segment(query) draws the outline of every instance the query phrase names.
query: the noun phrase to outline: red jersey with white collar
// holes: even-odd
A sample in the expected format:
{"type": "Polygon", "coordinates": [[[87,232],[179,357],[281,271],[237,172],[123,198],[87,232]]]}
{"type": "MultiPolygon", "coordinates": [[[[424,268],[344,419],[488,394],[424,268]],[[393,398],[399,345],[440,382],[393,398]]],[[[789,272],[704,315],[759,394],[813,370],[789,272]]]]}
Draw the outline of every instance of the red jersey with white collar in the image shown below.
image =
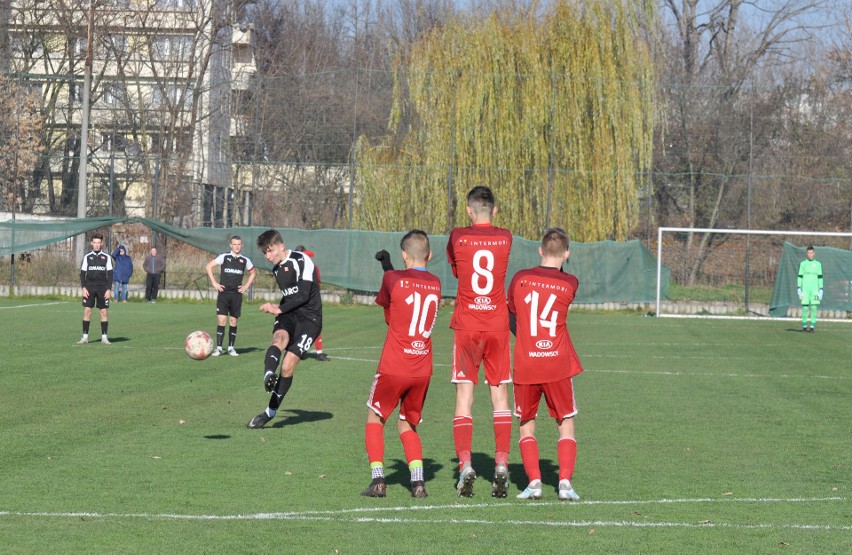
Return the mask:
{"type": "Polygon", "coordinates": [[[454,312],[450,327],[457,330],[484,331],[508,330],[509,326],[506,304],[505,282],[512,242],[512,235],[509,230],[488,224],[476,224],[455,229],[451,232],[447,245],[447,257],[454,274],[458,279],[458,289],[454,312]]]}
{"type": "Polygon", "coordinates": [[[436,320],[441,297],[441,284],[438,277],[422,268],[412,268],[405,270],[392,270],[384,273],[382,284],[375,303],[383,307],[388,329],[377,371],[381,374],[398,375],[413,377],[431,376],[433,371],[433,357],[431,335],[436,320]]]}
{"type": "Polygon", "coordinates": [[[578,289],[578,280],[574,275],[563,273],[559,268],[539,267],[519,271],[511,281],[508,294],[508,310],[516,316],[516,339],[514,353],[514,383],[519,384],[541,384],[556,381],[577,375],[583,370],[569,335],[566,324],[567,313],[578,289]]]}

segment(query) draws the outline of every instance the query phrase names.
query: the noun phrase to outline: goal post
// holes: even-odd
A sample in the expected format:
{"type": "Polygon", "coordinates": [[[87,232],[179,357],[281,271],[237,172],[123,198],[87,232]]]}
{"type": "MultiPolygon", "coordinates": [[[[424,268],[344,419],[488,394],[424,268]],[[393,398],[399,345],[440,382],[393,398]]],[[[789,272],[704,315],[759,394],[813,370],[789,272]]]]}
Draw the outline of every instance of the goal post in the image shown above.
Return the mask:
{"type": "Polygon", "coordinates": [[[797,319],[801,317],[801,306],[795,290],[799,262],[804,259],[806,246],[815,245],[817,259],[822,263],[824,278],[824,297],[819,308],[819,320],[852,322],[852,232],[795,231],[659,227],[657,237],[656,315],[660,317],[688,317],[797,319]],[[662,298],[664,268],[669,270],[668,298],[662,298]]]}

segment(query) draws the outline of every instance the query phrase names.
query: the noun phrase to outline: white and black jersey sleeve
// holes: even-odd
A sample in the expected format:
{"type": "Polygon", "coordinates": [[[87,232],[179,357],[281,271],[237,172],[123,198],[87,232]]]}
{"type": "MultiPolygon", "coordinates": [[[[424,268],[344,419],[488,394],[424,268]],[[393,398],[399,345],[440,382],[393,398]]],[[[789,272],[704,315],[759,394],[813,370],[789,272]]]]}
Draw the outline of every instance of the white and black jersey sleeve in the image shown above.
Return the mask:
{"type": "Polygon", "coordinates": [[[322,308],[320,292],[320,285],[317,275],[317,270],[311,258],[298,251],[290,251],[288,258],[273,268],[277,283],[282,293],[282,297],[279,306],[283,313],[295,313],[299,318],[303,317],[321,325],[322,319],[322,308]]]}

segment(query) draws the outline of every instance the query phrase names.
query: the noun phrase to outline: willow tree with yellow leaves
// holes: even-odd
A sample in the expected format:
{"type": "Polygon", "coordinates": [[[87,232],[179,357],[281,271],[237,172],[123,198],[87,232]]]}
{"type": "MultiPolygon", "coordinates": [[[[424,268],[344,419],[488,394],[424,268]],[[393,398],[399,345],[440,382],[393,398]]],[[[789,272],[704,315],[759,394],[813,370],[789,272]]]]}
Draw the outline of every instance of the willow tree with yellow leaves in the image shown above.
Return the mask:
{"type": "Polygon", "coordinates": [[[500,207],[499,224],[524,237],[537,238],[546,226],[564,226],[575,240],[627,239],[637,218],[638,195],[650,165],[654,104],[652,64],[639,32],[640,19],[654,16],[642,10],[651,2],[571,1],[553,2],[547,10],[534,16],[500,12],[483,21],[457,20],[431,32],[406,55],[397,58],[394,106],[389,123],[392,134],[379,143],[361,139],[357,149],[357,193],[352,225],[361,229],[400,230],[418,227],[439,234],[468,223],[464,209],[466,192],[482,183],[494,188],[500,207]]]}

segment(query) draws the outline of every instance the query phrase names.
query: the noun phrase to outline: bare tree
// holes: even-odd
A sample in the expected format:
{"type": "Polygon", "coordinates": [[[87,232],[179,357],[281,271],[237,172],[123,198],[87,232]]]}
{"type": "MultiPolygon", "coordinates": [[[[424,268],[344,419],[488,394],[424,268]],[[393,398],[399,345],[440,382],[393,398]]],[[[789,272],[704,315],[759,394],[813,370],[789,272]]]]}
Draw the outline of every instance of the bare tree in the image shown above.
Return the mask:
{"type": "Polygon", "coordinates": [[[266,199],[262,206],[257,202],[259,218],[282,217],[292,224],[307,227],[334,227],[342,220],[344,203],[342,192],[348,186],[350,157],[356,138],[362,134],[374,135],[385,132],[393,88],[386,37],[377,5],[372,2],[349,2],[331,6],[319,0],[283,3],[266,0],[257,4],[250,18],[257,36],[255,53],[259,72],[251,88],[240,100],[243,130],[238,134],[245,137],[234,156],[239,160],[251,162],[252,178],[259,199],[266,199]],[[264,193],[271,190],[282,191],[278,196],[264,193]]]}
{"type": "Polygon", "coordinates": [[[38,94],[27,89],[24,85],[0,75],[0,190],[4,193],[0,197],[0,207],[13,213],[19,212],[19,205],[27,205],[27,195],[29,190],[23,185],[42,149],[41,139],[44,121],[40,113],[40,99],[38,94]]]}
{"type": "MultiPolygon", "coordinates": [[[[662,0],[662,33],[658,42],[657,61],[666,108],[665,125],[658,143],[664,146],[656,153],[655,172],[664,176],[655,180],[655,194],[661,210],[662,219],[692,227],[715,228],[729,199],[732,177],[737,174],[747,174],[752,132],[750,125],[753,108],[752,101],[758,96],[753,78],[760,69],[782,64],[796,55],[796,50],[819,25],[816,17],[829,3],[822,0],[788,0],[760,3],[737,0],[662,0]]],[[[714,237],[704,233],[698,246],[689,274],[689,284],[694,282],[714,237]]],[[[686,248],[693,246],[690,234],[686,248]]]]}
{"type": "MultiPolygon", "coordinates": [[[[95,9],[93,52],[94,66],[91,95],[91,131],[88,152],[95,181],[94,212],[104,213],[108,189],[117,214],[123,214],[125,196],[131,187],[148,184],[148,214],[178,223],[191,215],[198,182],[204,179],[207,159],[227,160],[227,155],[206,156],[207,143],[194,143],[196,134],[211,112],[206,96],[211,84],[209,68],[214,39],[229,42],[219,31],[230,26],[234,6],[241,8],[242,0],[136,0],[131,4],[122,0],[93,0],[95,9]],[[159,198],[153,198],[153,184],[159,185],[159,198]]],[[[55,214],[74,213],[80,155],[79,119],[83,60],[87,50],[86,9],[90,0],[15,0],[10,19],[12,72],[41,89],[43,110],[46,120],[44,142],[48,150],[34,168],[33,186],[47,188],[48,211],[55,214]]],[[[230,103],[227,92],[216,97],[217,106],[230,103]]],[[[216,148],[227,148],[227,136],[223,144],[218,133],[216,148]]]]}
{"type": "Polygon", "coordinates": [[[9,36],[9,25],[11,17],[11,2],[0,2],[0,75],[5,74],[9,69],[10,64],[9,61],[11,56],[9,36]]]}
{"type": "MultiPolygon", "coordinates": [[[[205,172],[205,144],[194,143],[200,125],[208,117],[209,109],[202,103],[209,88],[208,71],[214,38],[228,20],[214,19],[213,0],[180,3],[179,9],[163,10],[158,0],[144,0],[143,4],[130,13],[131,20],[124,25],[130,35],[127,40],[132,45],[123,56],[115,54],[117,72],[113,85],[117,87],[121,99],[112,115],[121,126],[120,137],[129,156],[137,161],[144,181],[159,187],[157,198],[150,190],[149,214],[175,224],[193,220],[192,210],[197,194],[194,186],[205,172]]],[[[111,41],[114,48],[123,48],[123,41],[111,41]]]]}

